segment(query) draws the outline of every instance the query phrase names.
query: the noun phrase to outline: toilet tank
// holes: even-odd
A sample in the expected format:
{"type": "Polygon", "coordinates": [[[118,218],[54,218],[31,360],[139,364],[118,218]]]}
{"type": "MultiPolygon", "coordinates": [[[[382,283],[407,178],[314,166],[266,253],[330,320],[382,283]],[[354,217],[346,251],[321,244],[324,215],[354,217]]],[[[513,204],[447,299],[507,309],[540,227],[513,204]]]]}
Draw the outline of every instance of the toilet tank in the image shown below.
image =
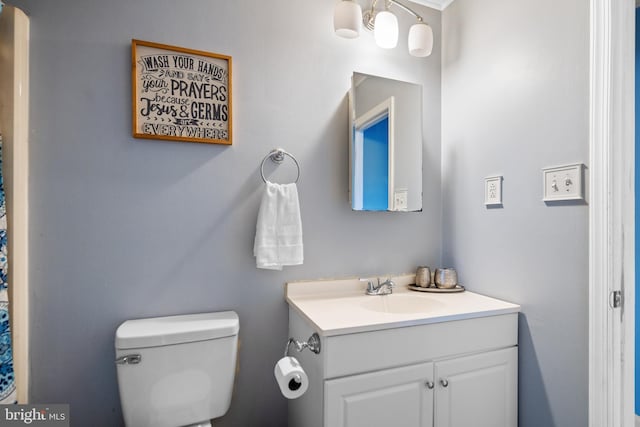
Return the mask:
{"type": "Polygon", "coordinates": [[[234,311],[219,312],[132,320],[125,321],[117,328],[115,340],[117,375],[122,411],[126,425],[132,427],[174,427],[198,423],[222,416],[226,413],[230,405],[236,366],[239,319],[234,311]]]}

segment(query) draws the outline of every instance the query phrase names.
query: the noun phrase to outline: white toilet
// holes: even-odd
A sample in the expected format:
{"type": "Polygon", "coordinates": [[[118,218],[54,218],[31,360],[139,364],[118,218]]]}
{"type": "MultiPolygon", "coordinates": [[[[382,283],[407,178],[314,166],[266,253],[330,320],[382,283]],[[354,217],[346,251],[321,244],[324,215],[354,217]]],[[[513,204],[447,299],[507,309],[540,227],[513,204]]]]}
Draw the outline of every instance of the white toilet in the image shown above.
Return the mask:
{"type": "Polygon", "coordinates": [[[153,318],[124,321],[117,329],[115,340],[117,372],[121,405],[125,423],[129,427],[146,427],[210,426],[210,420],[224,415],[230,406],[236,366],[239,319],[234,311],[153,318]]]}

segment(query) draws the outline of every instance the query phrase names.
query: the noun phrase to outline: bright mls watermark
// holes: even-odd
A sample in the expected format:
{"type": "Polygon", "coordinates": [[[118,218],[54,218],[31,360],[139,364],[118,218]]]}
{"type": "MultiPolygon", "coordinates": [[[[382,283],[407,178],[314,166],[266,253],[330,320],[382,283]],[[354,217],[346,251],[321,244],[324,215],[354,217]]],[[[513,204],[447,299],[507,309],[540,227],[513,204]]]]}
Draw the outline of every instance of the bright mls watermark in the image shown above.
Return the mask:
{"type": "Polygon", "coordinates": [[[9,426],[25,426],[70,427],[70,413],[68,404],[31,404],[21,405],[4,405],[0,406],[0,427],[9,426]]]}

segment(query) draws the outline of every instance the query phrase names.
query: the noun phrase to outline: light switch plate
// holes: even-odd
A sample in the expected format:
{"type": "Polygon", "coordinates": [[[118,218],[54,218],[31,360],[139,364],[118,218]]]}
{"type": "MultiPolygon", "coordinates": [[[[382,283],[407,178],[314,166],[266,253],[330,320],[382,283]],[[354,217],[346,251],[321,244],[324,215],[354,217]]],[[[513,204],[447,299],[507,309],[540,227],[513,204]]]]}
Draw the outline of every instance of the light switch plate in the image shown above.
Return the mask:
{"type": "Polygon", "coordinates": [[[485,206],[494,206],[502,204],[502,186],[503,176],[493,176],[485,178],[485,206]]]}
{"type": "Polygon", "coordinates": [[[543,201],[548,202],[557,201],[580,200],[584,200],[584,164],[579,163],[569,165],[547,168],[543,168],[543,201]]]}

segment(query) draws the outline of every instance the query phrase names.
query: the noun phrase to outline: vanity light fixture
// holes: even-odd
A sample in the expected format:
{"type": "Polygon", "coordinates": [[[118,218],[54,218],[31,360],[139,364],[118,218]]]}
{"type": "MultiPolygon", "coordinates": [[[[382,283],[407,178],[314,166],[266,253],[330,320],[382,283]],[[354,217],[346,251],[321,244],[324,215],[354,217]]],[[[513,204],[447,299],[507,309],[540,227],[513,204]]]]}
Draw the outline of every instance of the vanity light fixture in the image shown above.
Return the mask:
{"type": "Polygon", "coordinates": [[[396,16],[389,10],[391,6],[397,6],[416,18],[417,22],[410,27],[408,38],[408,47],[410,55],[418,57],[425,57],[431,54],[433,46],[433,32],[431,28],[419,14],[396,0],[382,0],[386,3],[384,10],[376,10],[378,0],[373,0],[370,8],[363,13],[359,4],[354,0],[341,0],[337,3],[334,13],[334,29],[337,35],[346,38],[355,38],[359,36],[361,23],[368,29],[373,31],[376,42],[380,47],[389,49],[396,47],[398,38],[398,21],[396,16]]]}
{"type": "Polygon", "coordinates": [[[397,46],[398,38],[398,21],[396,16],[388,10],[388,2],[386,10],[377,12],[375,16],[374,25],[374,37],[377,45],[382,48],[389,49],[395,48],[397,46]]]}
{"type": "Polygon", "coordinates": [[[337,35],[344,38],[356,38],[359,36],[362,19],[362,10],[360,6],[357,2],[350,0],[345,0],[338,3],[334,11],[334,30],[337,35]]]}

